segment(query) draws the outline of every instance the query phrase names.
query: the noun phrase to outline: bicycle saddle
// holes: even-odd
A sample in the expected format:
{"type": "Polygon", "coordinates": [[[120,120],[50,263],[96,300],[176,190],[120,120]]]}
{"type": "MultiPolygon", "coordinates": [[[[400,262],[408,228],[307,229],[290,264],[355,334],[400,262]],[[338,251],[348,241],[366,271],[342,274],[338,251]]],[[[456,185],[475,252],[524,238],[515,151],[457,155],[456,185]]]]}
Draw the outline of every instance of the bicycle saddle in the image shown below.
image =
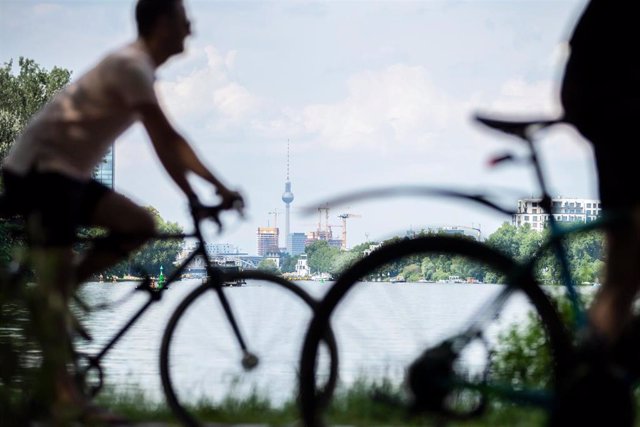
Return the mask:
{"type": "Polygon", "coordinates": [[[533,133],[564,121],[562,117],[551,119],[521,120],[500,119],[493,117],[489,117],[478,114],[473,118],[477,121],[488,127],[526,140],[533,133]]]}

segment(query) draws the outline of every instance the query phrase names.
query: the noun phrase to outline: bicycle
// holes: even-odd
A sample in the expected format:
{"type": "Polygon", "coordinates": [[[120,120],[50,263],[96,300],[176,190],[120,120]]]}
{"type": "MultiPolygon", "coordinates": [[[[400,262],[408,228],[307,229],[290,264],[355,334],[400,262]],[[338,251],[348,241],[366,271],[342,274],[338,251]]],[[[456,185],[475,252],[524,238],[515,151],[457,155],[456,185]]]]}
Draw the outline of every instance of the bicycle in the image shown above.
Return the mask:
{"type": "MultiPolygon", "coordinates": [[[[304,290],[280,277],[263,272],[250,270],[225,272],[209,260],[200,223],[206,219],[212,220],[222,229],[220,215],[225,209],[221,206],[206,206],[192,200],[191,213],[195,232],[188,234],[168,234],[152,237],[156,239],[173,239],[196,238],[197,244],[195,248],[169,276],[162,287],[155,287],[148,276],[128,294],[112,303],[89,307],[84,306],[81,300],[77,300],[82,307],[88,311],[116,306],[127,300],[136,292],[146,292],[148,299],[96,354],[76,351],[74,357],[74,371],[78,383],[89,397],[95,397],[104,385],[103,359],[152,305],[161,300],[164,292],[177,282],[194,259],[199,256],[204,259],[207,276],[205,282],[189,293],[171,316],[162,340],[160,355],[160,376],[167,401],[174,414],[184,425],[199,426],[197,418],[190,412],[186,396],[179,393],[181,384],[176,381],[175,369],[180,364],[171,362],[176,339],[177,325],[184,321],[196,301],[203,300],[208,294],[214,294],[220,303],[223,314],[220,321],[228,324],[232,332],[229,341],[236,345],[224,356],[230,360],[240,351],[238,375],[245,375],[250,372],[255,372],[261,363],[252,346],[257,343],[246,340],[247,325],[240,323],[239,312],[231,308],[225,287],[230,281],[235,283],[248,280],[259,281],[266,288],[275,290],[279,296],[290,295],[294,304],[302,306],[311,313],[317,303],[304,290]]],[[[328,375],[318,391],[322,395],[330,395],[337,376],[337,360],[334,340],[329,333],[325,341],[327,345],[328,375]]],[[[27,272],[26,263],[17,263],[13,271],[4,278],[3,284],[12,284],[14,291],[27,272]]],[[[28,392],[18,412],[22,420],[34,415],[30,411],[33,402],[29,401],[31,397],[28,392]]],[[[108,245],[132,236],[108,236],[101,239],[88,239],[88,243],[108,245]]],[[[0,386],[10,387],[9,380],[1,378],[0,386]]],[[[88,341],[91,337],[85,330],[78,329],[88,341]]],[[[23,363],[34,365],[34,358],[30,357],[23,363]]],[[[217,324],[204,332],[210,332],[222,324],[217,324]]],[[[228,385],[218,381],[215,386],[222,387],[228,385]]],[[[224,368],[229,369],[231,365],[225,364],[224,368]]]]}
{"type": "MultiPolygon", "coordinates": [[[[604,216],[592,222],[566,227],[560,225],[552,211],[552,202],[534,143],[541,131],[562,122],[561,118],[534,120],[506,120],[477,116],[477,120],[484,125],[512,136],[525,143],[528,153],[526,158],[533,166],[540,193],[540,206],[548,216],[549,237],[529,259],[519,262],[480,242],[443,235],[426,235],[393,242],[376,249],[343,272],[321,301],[307,330],[300,365],[300,409],[306,427],[326,426],[330,405],[319,405],[313,388],[318,344],[324,331],[330,326],[343,348],[341,327],[360,306],[357,301],[345,309],[359,294],[371,298],[372,284],[361,283],[362,278],[379,277],[383,268],[403,258],[421,256],[431,261],[443,255],[455,261],[461,257],[474,262],[476,266],[489,267],[506,285],[497,286],[487,301],[469,310],[468,320],[453,331],[429,336],[420,325],[409,325],[420,336],[411,338],[411,345],[400,358],[392,354],[388,344],[375,347],[375,351],[387,351],[388,357],[398,364],[401,371],[392,376],[388,368],[378,377],[373,367],[364,373],[373,378],[367,397],[381,413],[400,410],[414,416],[426,414],[447,419],[465,419],[476,418],[487,412],[489,399],[542,408],[553,425],[570,425],[589,405],[589,398],[576,404],[574,396],[586,393],[588,381],[594,379],[587,372],[597,372],[597,378],[610,386],[604,399],[618,399],[620,411],[586,420],[589,424],[631,425],[632,404],[627,393],[631,380],[596,355],[597,364],[574,347],[574,340],[580,344],[588,327],[582,297],[571,276],[571,272],[563,242],[578,233],[603,229],[630,219],[623,213],[604,216]],[[542,332],[543,346],[549,353],[551,374],[546,380],[528,384],[526,373],[512,372],[511,378],[501,378],[495,350],[505,325],[500,316],[516,294],[524,295],[542,332]],[[536,280],[535,266],[549,251],[559,265],[560,281],[567,295],[573,317],[569,323],[564,321],[555,304],[536,280]]],[[[440,188],[416,186],[365,191],[336,198],[325,202],[328,207],[383,196],[436,196],[470,201],[509,215],[516,213],[498,205],[485,195],[440,188]]],[[[438,320],[426,312],[434,308],[418,296],[402,301],[401,306],[385,305],[387,311],[403,314],[412,308],[417,312],[414,322],[438,320]]],[[[493,165],[520,159],[508,154],[492,159],[493,165]]],[[[376,331],[374,338],[358,341],[358,345],[374,351],[366,345],[382,334],[376,331]]],[[[383,285],[399,293],[397,285],[383,285]]],[[[342,366],[349,362],[339,353],[342,366]]],[[[444,311],[455,308],[458,304],[450,304],[444,311]]]]}
{"type": "MultiPolygon", "coordinates": [[[[306,313],[312,314],[318,302],[298,286],[278,276],[256,270],[224,271],[214,266],[205,255],[204,243],[200,229],[196,226],[196,237],[200,243],[194,253],[186,258],[181,267],[177,268],[169,279],[168,284],[178,276],[198,253],[204,256],[207,272],[207,281],[189,293],[176,309],[169,320],[162,338],[160,357],[160,371],[163,388],[170,407],[182,424],[190,426],[200,425],[195,415],[190,412],[188,404],[199,403],[196,399],[209,398],[209,404],[227,398],[230,392],[242,393],[238,398],[254,398],[258,392],[268,393],[265,383],[243,382],[242,377],[251,372],[259,373],[259,359],[250,346],[265,345],[261,350],[270,364],[278,361],[283,342],[279,341],[275,351],[269,352],[267,347],[270,343],[252,335],[252,342],[247,342],[245,334],[253,332],[260,334],[265,330],[262,319],[257,320],[256,315],[270,315],[268,310],[262,313],[252,313],[247,310],[232,310],[232,302],[239,306],[244,298],[235,298],[231,302],[222,285],[227,282],[258,281],[263,283],[257,295],[265,301],[276,301],[289,307],[289,323],[294,317],[295,305],[288,304],[292,300],[296,303],[302,301],[306,313]],[[231,340],[220,339],[221,328],[213,329],[219,326],[213,316],[203,319],[198,314],[198,306],[208,306],[212,301],[207,298],[216,296],[219,301],[230,329],[231,340]],[[202,359],[211,358],[216,347],[222,347],[222,355],[209,364],[207,374],[214,368],[221,368],[224,372],[203,378],[203,372],[198,373],[195,384],[204,386],[204,390],[194,390],[193,375],[183,369],[190,364],[202,364],[202,359]],[[180,351],[181,343],[195,340],[204,349],[198,354],[186,354],[180,351]],[[229,352],[236,352],[241,351],[241,359],[237,370],[223,360],[229,358],[229,352]],[[278,295],[272,299],[266,296],[274,289],[278,295]],[[202,391],[215,396],[196,394],[202,391]],[[292,299],[282,299],[288,294],[292,299]],[[182,379],[188,384],[180,384],[182,379]],[[215,394],[215,388],[221,389],[215,394]]],[[[336,382],[338,365],[336,345],[332,334],[329,330],[322,340],[324,344],[325,375],[315,391],[321,396],[320,400],[328,401],[336,382]]],[[[284,325],[278,325],[279,339],[295,343],[290,330],[285,330],[284,325]]],[[[296,355],[300,349],[295,348],[296,355]]]]}

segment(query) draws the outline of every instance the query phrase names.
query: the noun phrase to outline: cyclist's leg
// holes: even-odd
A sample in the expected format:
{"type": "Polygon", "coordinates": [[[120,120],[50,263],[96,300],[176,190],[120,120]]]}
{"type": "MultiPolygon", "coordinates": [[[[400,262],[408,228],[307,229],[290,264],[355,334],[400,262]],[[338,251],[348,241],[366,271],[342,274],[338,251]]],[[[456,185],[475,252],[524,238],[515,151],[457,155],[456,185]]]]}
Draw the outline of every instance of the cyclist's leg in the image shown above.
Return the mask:
{"type": "Polygon", "coordinates": [[[100,272],[122,260],[131,252],[141,246],[146,240],[144,236],[151,236],[155,234],[155,225],[152,217],[147,210],[139,206],[121,194],[109,190],[102,195],[92,209],[87,214],[88,218],[86,222],[90,225],[103,227],[115,234],[129,234],[134,236],[125,240],[113,242],[112,244],[92,247],[81,259],[76,269],[76,280],[79,284],[87,280],[94,274],[100,272]]]}
{"type": "Polygon", "coordinates": [[[605,279],[590,309],[590,316],[594,329],[611,342],[616,341],[630,320],[632,304],[640,286],[640,272],[638,266],[638,260],[640,256],[640,240],[635,227],[625,227],[607,233],[607,263],[605,279]]]}
{"type": "MultiPolygon", "coordinates": [[[[631,310],[634,298],[640,287],[640,267],[637,261],[640,256],[640,223],[634,220],[619,225],[606,232],[606,254],[607,266],[603,283],[590,308],[590,318],[594,329],[604,340],[610,343],[617,341],[631,318],[631,310]]],[[[638,151],[629,137],[634,134],[629,124],[633,122],[632,118],[624,114],[612,116],[602,114],[601,120],[604,124],[585,128],[583,133],[593,142],[598,174],[600,195],[604,212],[633,211],[640,205],[640,190],[635,183],[636,179],[636,166],[634,160],[638,151]]]]}
{"type": "Polygon", "coordinates": [[[36,335],[42,346],[43,364],[43,393],[55,420],[63,422],[77,416],[84,400],[67,368],[73,356],[72,343],[70,336],[71,318],[68,308],[69,299],[73,291],[73,257],[72,244],[75,234],[75,228],[78,223],[78,207],[84,184],[61,174],[44,172],[31,174],[24,179],[31,199],[28,211],[27,224],[31,247],[31,256],[37,279],[37,295],[31,308],[32,317],[36,326],[36,335]]]}

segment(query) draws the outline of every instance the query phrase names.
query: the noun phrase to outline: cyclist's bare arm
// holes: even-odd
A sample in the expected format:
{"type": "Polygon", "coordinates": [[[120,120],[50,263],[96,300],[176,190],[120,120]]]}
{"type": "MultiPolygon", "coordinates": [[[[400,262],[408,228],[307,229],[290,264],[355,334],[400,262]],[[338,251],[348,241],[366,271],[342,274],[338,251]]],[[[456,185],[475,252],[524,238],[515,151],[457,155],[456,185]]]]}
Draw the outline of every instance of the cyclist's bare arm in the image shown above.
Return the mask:
{"type": "Polygon", "coordinates": [[[231,207],[236,200],[241,200],[241,196],[236,192],[230,190],[205,167],[187,142],[173,127],[160,107],[156,104],[147,104],[139,107],[142,117],[142,121],[152,141],[155,150],[161,162],[171,177],[179,187],[190,199],[194,198],[195,194],[187,179],[188,172],[192,172],[213,184],[216,188],[218,193],[223,199],[222,204],[231,207]]]}

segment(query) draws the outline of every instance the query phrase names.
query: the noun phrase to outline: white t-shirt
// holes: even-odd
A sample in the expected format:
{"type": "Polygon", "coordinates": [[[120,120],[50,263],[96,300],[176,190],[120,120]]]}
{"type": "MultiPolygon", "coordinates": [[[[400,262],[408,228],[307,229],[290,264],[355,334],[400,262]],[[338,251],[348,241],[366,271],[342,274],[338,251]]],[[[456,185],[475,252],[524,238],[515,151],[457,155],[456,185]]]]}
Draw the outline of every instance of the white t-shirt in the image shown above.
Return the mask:
{"type": "Polygon", "coordinates": [[[142,41],[136,41],[117,50],[107,56],[92,69],[57,94],[51,102],[35,115],[15,142],[4,162],[3,166],[14,173],[25,174],[34,167],[39,171],[54,171],[83,180],[90,178],[94,168],[101,160],[114,140],[140,118],[138,107],[143,104],[158,103],[154,89],[155,66],[142,41]]]}

